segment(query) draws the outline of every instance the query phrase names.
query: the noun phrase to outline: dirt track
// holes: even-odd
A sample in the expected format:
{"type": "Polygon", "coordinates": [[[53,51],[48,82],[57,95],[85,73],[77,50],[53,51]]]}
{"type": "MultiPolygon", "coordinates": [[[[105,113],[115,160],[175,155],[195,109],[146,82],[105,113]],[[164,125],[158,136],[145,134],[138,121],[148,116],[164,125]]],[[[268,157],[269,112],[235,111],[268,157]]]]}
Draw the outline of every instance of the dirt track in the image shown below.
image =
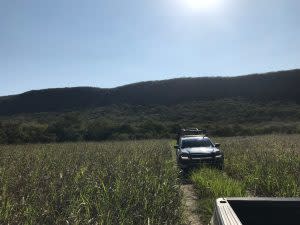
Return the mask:
{"type": "Polygon", "coordinates": [[[197,204],[198,198],[195,192],[194,188],[192,184],[188,182],[183,182],[181,186],[181,190],[183,194],[183,203],[185,210],[186,225],[202,225],[204,224],[201,222],[201,219],[197,211],[197,204]]]}

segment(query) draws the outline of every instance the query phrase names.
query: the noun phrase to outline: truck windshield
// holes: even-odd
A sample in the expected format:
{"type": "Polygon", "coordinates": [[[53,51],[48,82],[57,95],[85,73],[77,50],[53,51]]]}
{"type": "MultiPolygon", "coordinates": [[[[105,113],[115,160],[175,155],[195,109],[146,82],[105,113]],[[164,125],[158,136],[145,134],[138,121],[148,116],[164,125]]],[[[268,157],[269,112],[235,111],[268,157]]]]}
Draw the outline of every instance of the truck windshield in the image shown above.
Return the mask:
{"type": "Polygon", "coordinates": [[[185,139],[187,140],[182,140],[181,148],[185,148],[200,147],[213,147],[213,145],[210,140],[206,139],[185,139]]]}

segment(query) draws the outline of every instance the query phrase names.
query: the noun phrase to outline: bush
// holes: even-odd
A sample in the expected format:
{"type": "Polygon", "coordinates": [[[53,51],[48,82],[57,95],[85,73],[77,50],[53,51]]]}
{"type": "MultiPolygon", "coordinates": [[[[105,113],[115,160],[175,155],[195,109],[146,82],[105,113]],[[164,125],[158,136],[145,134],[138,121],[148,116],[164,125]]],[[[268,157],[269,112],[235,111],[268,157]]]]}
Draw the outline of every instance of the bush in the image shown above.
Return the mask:
{"type": "Polygon", "coordinates": [[[71,141],[78,141],[83,140],[84,130],[83,126],[83,122],[78,114],[71,113],[65,115],[61,118],[59,119],[55,122],[50,125],[49,124],[48,132],[55,135],[58,142],[71,141]]]}
{"type": "Polygon", "coordinates": [[[0,123],[0,144],[3,143],[1,144],[7,143],[7,137],[5,131],[1,122],[0,123]]]}
{"type": "Polygon", "coordinates": [[[117,130],[116,127],[111,121],[107,120],[102,121],[98,120],[96,121],[90,122],[87,126],[85,138],[87,140],[92,140],[97,141],[106,140],[111,138],[113,133],[117,130]]]}
{"type": "Polygon", "coordinates": [[[36,143],[51,142],[55,141],[56,136],[53,134],[48,133],[47,128],[48,130],[48,125],[44,124],[37,124],[33,123],[31,124],[25,124],[21,126],[20,131],[22,142],[29,143],[36,143]]]}
{"type": "Polygon", "coordinates": [[[2,126],[3,130],[2,133],[3,133],[2,137],[5,138],[5,143],[11,144],[14,143],[20,143],[22,142],[21,131],[20,133],[21,124],[17,122],[10,122],[8,123],[4,123],[2,126]]]}

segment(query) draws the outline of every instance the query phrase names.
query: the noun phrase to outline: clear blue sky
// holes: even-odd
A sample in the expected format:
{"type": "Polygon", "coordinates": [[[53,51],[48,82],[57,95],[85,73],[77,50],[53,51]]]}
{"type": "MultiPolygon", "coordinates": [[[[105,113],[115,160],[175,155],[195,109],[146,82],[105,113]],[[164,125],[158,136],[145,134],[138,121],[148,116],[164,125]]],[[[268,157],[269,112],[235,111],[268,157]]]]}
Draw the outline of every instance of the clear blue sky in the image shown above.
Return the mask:
{"type": "Polygon", "coordinates": [[[215,0],[215,5],[203,7],[211,0],[185,0],[0,0],[0,96],[24,92],[29,90],[56,87],[84,86],[113,87],[138,81],[155,80],[186,76],[224,76],[300,68],[300,0],[215,0]]]}

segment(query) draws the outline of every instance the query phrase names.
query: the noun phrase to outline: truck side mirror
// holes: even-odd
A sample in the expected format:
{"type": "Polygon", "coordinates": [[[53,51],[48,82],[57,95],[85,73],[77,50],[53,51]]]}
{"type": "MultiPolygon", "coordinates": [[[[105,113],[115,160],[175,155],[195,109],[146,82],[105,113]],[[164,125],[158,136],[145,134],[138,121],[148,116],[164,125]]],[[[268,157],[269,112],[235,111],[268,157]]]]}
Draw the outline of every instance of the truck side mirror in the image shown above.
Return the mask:
{"type": "Polygon", "coordinates": [[[179,145],[175,145],[174,148],[177,149],[179,148],[179,145]]]}
{"type": "Polygon", "coordinates": [[[219,143],[215,143],[215,147],[217,148],[221,146],[221,144],[219,143]]]}

